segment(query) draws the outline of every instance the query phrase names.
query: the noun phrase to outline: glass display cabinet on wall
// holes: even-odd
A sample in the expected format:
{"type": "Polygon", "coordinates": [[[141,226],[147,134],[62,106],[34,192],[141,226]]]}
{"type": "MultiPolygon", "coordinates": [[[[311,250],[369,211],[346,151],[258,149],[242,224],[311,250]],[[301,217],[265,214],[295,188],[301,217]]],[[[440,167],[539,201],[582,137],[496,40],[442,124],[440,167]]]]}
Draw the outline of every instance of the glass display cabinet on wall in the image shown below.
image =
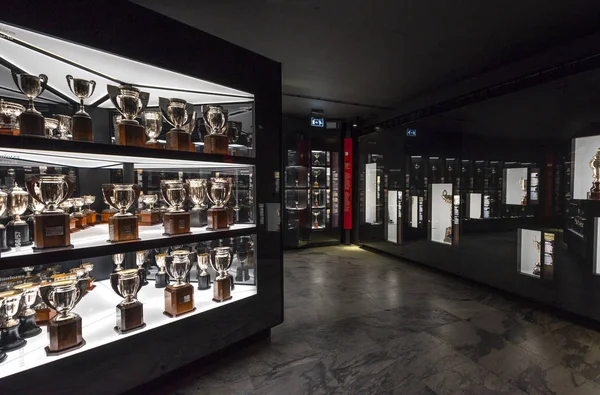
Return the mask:
{"type": "MultiPolygon", "coordinates": [[[[254,95],[11,26],[0,25],[1,56],[0,77],[0,372],[1,378],[219,308],[256,295],[258,271],[255,184],[254,95]]],[[[286,196],[286,202],[297,208],[309,206],[308,193],[321,187],[309,186],[306,171],[299,177],[305,196],[286,196]]],[[[327,192],[320,199],[325,206],[319,220],[327,224],[327,192]]],[[[326,171],[312,182],[328,185],[330,174],[326,171]]]]}

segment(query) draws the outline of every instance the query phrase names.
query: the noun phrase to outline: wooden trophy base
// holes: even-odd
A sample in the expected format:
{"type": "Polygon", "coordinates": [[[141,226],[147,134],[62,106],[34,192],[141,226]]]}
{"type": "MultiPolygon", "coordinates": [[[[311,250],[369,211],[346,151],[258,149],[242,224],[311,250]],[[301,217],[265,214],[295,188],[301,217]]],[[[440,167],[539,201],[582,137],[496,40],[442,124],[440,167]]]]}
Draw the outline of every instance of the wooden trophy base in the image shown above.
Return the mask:
{"type": "Polygon", "coordinates": [[[78,114],[74,114],[72,118],[72,140],[78,141],[94,142],[93,134],[92,123],[92,119],[88,115],[78,114]]]}
{"type": "Polygon", "coordinates": [[[207,210],[191,210],[190,213],[190,226],[193,227],[199,227],[206,226],[207,224],[207,210]]]}
{"type": "Polygon", "coordinates": [[[104,212],[104,210],[101,214],[101,223],[108,223],[110,219],[111,218],[117,213],[115,212],[104,212]]]}
{"type": "Polygon", "coordinates": [[[77,228],[77,219],[73,217],[71,217],[70,220],[70,233],[74,233],[79,231],[81,229],[77,228]]]}
{"type": "Polygon", "coordinates": [[[34,216],[34,252],[48,248],[73,247],[70,242],[70,223],[71,223],[69,215],[65,213],[50,213],[46,214],[39,214],[34,216]]]}
{"type": "Polygon", "coordinates": [[[224,207],[222,208],[210,208],[207,212],[207,230],[211,230],[228,229],[229,227],[228,209],[224,207]]]}
{"type": "Polygon", "coordinates": [[[88,213],[86,214],[86,218],[88,226],[93,226],[96,224],[97,220],[97,213],[95,212],[91,212],[93,213],[88,213]]]}
{"type": "Polygon", "coordinates": [[[159,149],[164,150],[165,148],[164,144],[156,142],[146,142],[145,145],[146,148],[157,149],[159,149]]]}
{"type": "Polygon", "coordinates": [[[137,329],[140,329],[146,326],[143,316],[143,304],[137,300],[136,302],[122,305],[117,305],[116,310],[116,321],[115,332],[122,334],[127,333],[137,329]]]}
{"type": "Polygon", "coordinates": [[[141,220],[139,224],[143,226],[149,226],[153,225],[158,224],[161,222],[160,215],[159,211],[143,210],[141,213],[141,220]]]}
{"type": "Polygon", "coordinates": [[[82,347],[85,343],[85,342],[82,336],[82,320],[80,316],[75,316],[71,319],[60,321],[53,320],[48,323],[48,329],[49,345],[45,349],[46,353],[48,356],[61,354],[82,347]]]}
{"type": "Polygon", "coordinates": [[[228,155],[228,141],[229,141],[228,137],[224,135],[211,134],[204,137],[204,153],[221,154],[228,155]]]}
{"type": "Polygon", "coordinates": [[[0,135],[7,135],[16,136],[20,134],[20,130],[19,129],[3,128],[0,127],[0,135]]]}
{"type": "Polygon", "coordinates": [[[47,325],[49,321],[55,317],[58,313],[54,310],[47,307],[46,308],[38,309],[36,310],[36,314],[35,318],[36,324],[43,326],[47,325]]]}
{"type": "Polygon", "coordinates": [[[170,317],[176,317],[191,312],[195,310],[194,303],[194,287],[190,284],[186,284],[181,286],[175,286],[169,285],[164,289],[165,303],[165,309],[164,314],[170,317]]]}
{"type": "Polygon", "coordinates": [[[86,216],[82,214],[81,216],[77,216],[77,214],[74,218],[76,219],[76,227],[79,229],[86,229],[90,226],[87,225],[87,216],[86,216]]]}
{"type": "Polygon", "coordinates": [[[175,235],[190,234],[190,214],[187,212],[167,212],[163,215],[164,235],[170,236],[175,235]]]}
{"type": "Polygon", "coordinates": [[[176,130],[172,130],[166,133],[166,150],[191,151],[190,146],[193,146],[190,133],[182,131],[176,130]]]}
{"type": "Polygon", "coordinates": [[[198,290],[205,290],[210,289],[211,285],[210,284],[211,277],[209,273],[204,274],[206,275],[198,275],[197,278],[198,286],[198,290]]]}
{"type": "Polygon", "coordinates": [[[35,112],[25,111],[19,116],[20,134],[25,135],[36,136],[41,137],[45,137],[45,132],[44,117],[39,113],[35,112]]]}
{"type": "Polygon", "coordinates": [[[593,182],[593,186],[588,194],[588,199],[593,200],[600,200],[600,182],[593,182]]]}
{"type": "Polygon", "coordinates": [[[120,123],[119,126],[119,132],[118,145],[144,147],[146,146],[145,130],[143,126],[138,124],[120,123]]]}
{"type": "Polygon", "coordinates": [[[118,242],[130,241],[139,240],[138,225],[138,220],[137,216],[131,215],[126,216],[114,216],[109,219],[109,242],[113,243],[118,242]]]}
{"type": "Polygon", "coordinates": [[[231,293],[231,279],[229,276],[223,279],[216,279],[213,284],[214,293],[213,300],[214,301],[219,303],[228,300],[232,298],[231,293]]]}

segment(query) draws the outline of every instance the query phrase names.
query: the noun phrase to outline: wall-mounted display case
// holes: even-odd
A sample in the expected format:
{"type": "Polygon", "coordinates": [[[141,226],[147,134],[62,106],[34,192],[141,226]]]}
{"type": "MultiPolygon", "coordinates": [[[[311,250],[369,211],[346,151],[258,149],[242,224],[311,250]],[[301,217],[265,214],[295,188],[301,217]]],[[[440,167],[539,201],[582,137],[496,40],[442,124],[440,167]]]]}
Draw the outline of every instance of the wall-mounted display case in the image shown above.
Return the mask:
{"type": "MultiPolygon", "coordinates": [[[[0,386],[5,392],[43,393],[52,378],[70,371],[69,389],[84,388],[91,394],[102,393],[106,379],[116,384],[110,389],[119,393],[256,334],[268,335],[270,328],[282,321],[282,256],[279,220],[281,190],[277,155],[257,155],[280,145],[280,70],[279,65],[130,3],[117,5],[124,15],[137,16],[125,24],[119,16],[111,20],[68,5],[26,1],[4,10],[0,23],[0,40],[3,49],[0,71],[0,268],[0,386]],[[242,78],[242,66],[221,72],[211,68],[191,69],[184,64],[194,63],[198,55],[165,49],[159,53],[145,51],[163,43],[162,30],[172,31],[201,44],[191,52],[204,53],[204,46],[221,49],[224,63],[255,67],[260,84],[242,78]],[[101,29],[68,31],[46,19],[53,15],[87,22],[101,29]],[[34,6],[41,17],[22,19],[23,10],[34,6]],[[150,352],[146,344],[160,344],[164,351],[150,352]],[[90,365],[103,371],[101,377],[90,374],[90,365]],[[115,364],[107,355],[119,355],[119,364],[115,364]],[[150,371],[162,364],[161,372],[150,371]],[[189,327],[197,327],[191,337],[189,327]]],[[[285,206],[308,207],[307,174],[295,173],[304,186],[305,196],[285,195],[285,206]]]]}

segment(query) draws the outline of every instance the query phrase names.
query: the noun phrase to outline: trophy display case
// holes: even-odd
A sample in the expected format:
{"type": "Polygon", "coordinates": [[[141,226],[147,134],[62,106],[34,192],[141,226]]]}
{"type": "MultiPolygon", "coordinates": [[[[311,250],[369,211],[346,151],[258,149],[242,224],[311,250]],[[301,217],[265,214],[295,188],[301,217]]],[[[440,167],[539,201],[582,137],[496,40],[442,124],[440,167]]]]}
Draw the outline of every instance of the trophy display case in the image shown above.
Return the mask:
{"type": "Polygon", "coordinates": [[[309,187],[309,197],[312,219],[311,232],[320,231],[330,227],[331,213],[331,154],[329,151],[313,150],[311,152],[309,187]]]}
{"type": "Polygon", "coordinates": [[[429,241],[445,244],[452,245],[453,235],[453,206],[454,202],[453,193],[453,187],[451,183],[431,183],[429,186],[429,215],[430,219],[428,233],[428,237],[429,241]]]}
{"type": "Polygon", "coordinates": [[[301,149],[287,150],[285,170],[284,193],[287,225],[285,229],[285,243],[286,247],[302,247],[307,245],[310,240],[310,229],[312,225],[312,217],[309,197],[311,192],[308,173],[309,169],[308,163],[309,157],[308,152],[301,149]]]}
{"type": "Polygon", "coordinates": [[[123,392],[200,358],[242,341],[269,336],[270,328],[282,322],[282,255],[279,212],[281,198],[280,161],[267,150],[280,150],[280,65],[131,3],[108,2],[109,8],[119,8],[128,21],[85,14],[94,29],[80,28],[76,33],[40,17],[57,13],[70,20],[81,20],[84,14],[72,5],[24,1],[16,9],[10,4],[0,17],[0,40],[3,49],[0,70],[1,125],[0,142],[0,387],[7,392],[42,393],[54,376],[70,372],[69,390],[84,390],[90,394],[102,393],[102,382],[115,381],[114,392],[123,392]],[[190,38],[192,50],[183,54],[169,46],[164,31],[190,38]],[[208,50],[220,52],[209,67],[198,66],[208,50]],[[23,8],[35,8],[40,16],[22,19],[23,8]],[[100,378],[89,373],[90,364],[103,371],[100,378]],[[254,79],[244,72],[248,67],[255,69],[254,79]],[[118,365],[105,355],[120,355],[118,365]],[[161,350],[148,348],[146,344],[161,344],[161,350]],[[151,366],[164,366],[158,373],[151,366]]]}
{"type": "Polygon", "coordinates": [[[518,246],[517,269],[520,274],[544,280],[553,280],[554,276],[554,270],[556,247],[560,240],[560,231],[553,230],[537,229],[518,229],[518,246]]]}
{"type": "Polygon", "coordinates": [[[402,210],[403,192],[399,190],[388,190],[386,196],[386,204],[387,208],[386,215],[386,241],[397,244],[401,244],[402,240],[402,210]]]}

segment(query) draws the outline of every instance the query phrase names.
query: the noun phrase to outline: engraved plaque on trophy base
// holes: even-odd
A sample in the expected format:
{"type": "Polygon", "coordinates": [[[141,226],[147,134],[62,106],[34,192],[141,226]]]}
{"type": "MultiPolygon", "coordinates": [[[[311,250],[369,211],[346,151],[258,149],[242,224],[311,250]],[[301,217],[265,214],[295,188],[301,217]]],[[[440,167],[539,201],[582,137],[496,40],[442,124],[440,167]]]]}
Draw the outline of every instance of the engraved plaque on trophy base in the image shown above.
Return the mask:
{"type": "Polygon", "coordinates": [[[164,232],[163,235],[169,235],[167,236],[187,234],[190,233],[190,214],[187,212],[166,212],[163,217],[164,232]]]}
{"type": "Polygon", "coordinates": [[[191,139],[191,135],[188,133],[180,131],[169,131],[166,135],[166,150],[190,151],[190,146],[193,146],[191,139]]]}
{"type": "Polygon", "coordinates": [[[10,247],[16,247],[17,243],[21,246],[27,246],[32,244],[29,233],[29,228],[28,223],[24,222],[15,224],[10,222],[6,227],[7,237],[7,245],[10,247]]]}
{"type": "Polygon", "coordinates": [[[109,219],[109,241],[115,243],[113,242],[118,242],[139,240],[138,225],[138,220],[137,216],[132,215],[130,216],[114,216],[109,219]]]}
{"type": "Polygon", "coordinates": [[[207,230],[229,229],[228,209],[223,207],[224,208],[212,208],[207,211],[207,230]]]}
{"type": "Polygon", "coordinates": [[[10,250],[10,247],[8,247],[7,243],[6,228],[2,225],[0,225],[0,252],[5,252],[10,250]]]}
{"type": "Polygon", "coordinates": [[[72,118],[72,139],[75,141],[81,141],[92,142],[94,141],[93,136],[92,121],[91,117],[85,115],[79,114],[75,114],[72,118]]]}
{"type": "Polygon", "coordinates": [[[112,218],[116,213],[117,212],[107,211],[103,211],[101,214],[101,223],[108,223],[110,218],[112,218]]]}
{"type": "Polygon", "coordinates": [[[124,123],[119,123],[118,140],[118,145],[145,147],[146,145],[145,131],[144,127],[140,125],[124,123]]]}
{"type": "Polygon", "coordinates": [[[213,301],[218,302],[222,302],[228,300],[232,298],[231,293],[231,279],[229,276],[223,279],[216,279],[213,284],[214,294],[213,301]]]}
{"type": "Polygon", "coordinates": [[[155,276],[155,288],[165,288],[170,282],[169,278],[167,274],[168,273],[162,273],[158,272],[155,276]]]}
{"type": "Polygon", "coordinates": [[[45,214],[39,214],[34,216],[34,251],[38,251],[46,248],[69,247],[73,247],[70,243],[70,218],[68,214],[64,213],[49,213],[45,214]]]}
{"type": "Polygon", "coordinates": [[[206,226],[207,224],[207,210],[192,210],[189,212],[190,216],[190,226],[193,227],[199,227],[206,226]]]}
{"type": "Polygon", "coordinates": [[[165,301],[165,309],[164,314],[170,317],[176,317],[191,312],[195,310],[194,303],[194,287],[190,284],[186,284],[181,286],[175,287],[170,285],[166,287],[164,291],[165,301]]]}
{"type": "Polygon", "coordinates": [[[141,216],[140,225],[147,226],[158,224],[161,222],[160,215],[159,211],[154,210],[152,211],[148,210],[144,210],[141,212],[141,216]]]}
{"type": "Polygon", "coordinates": [[[46,355],[58,355],[81,347],[86,343],[82,336],[82,321],[81,317],[77,316],[71,319],[60,321],[50,321],[48,324],[48,329],[49,345],[45,347],[46,355]]]}
{"type": "Polygon", "coordinates": [[[76,227],[79,229],[85,229],[89,227],[87,224],[87,216],[81,215],[82,216],[77,216],[73,217],[76,219],[76,227]]]}
{"type": "Polygon", "coordinates": [[[42,330],[36,323],[36,315],[32,313],[32,315],[19,318],[20,322],[19,329],[19,333],[22,338],[30,338],[36,336],[42,332],[42,330]]]}
{"type": "Polygon", "coordinates": [[[19,328],[20,324],[18,324],[8,328],[2,328],[0,335],[0,350],[7,352],[16,350],[21,348],[26,345],[27,341],[22,338],[19,334],[19,328]]]}
{"type": "Polygon", "coordinates": [[[96,224],[97,220],[97,213],[95,212],[90,213],[86,214],[86,218],[88,226],[93,226],[96,224]]]}
{"type": "Polygon", "coordinates": [[[197,276],[198,288],[198,290],[205,290],[210,288],[210,282],[211,278],[209,273],[205,274],[207,275],[201,275],[197,276]]]}
{"type": "Polygon", "coordinates": [[[32,112],[25,111],[19,116],[20,134],[25,135],[36,136],[41,137],[45,137],[45,131],[44,118],[41,114],[32,112]]]}
{"type": "Polygon", "coordinates": [[[35,318],[36,323],[43,326],[47,325],[50,320],[55,317],[58,313],[54,310],[47,307],[43,307],[45,308],[36,309],[36,313],[35,318]]]}
{"type": "Polygon", "coordinates": [[[228,141],[229,141],[228,137],[224,135],[211,134],[204,137],[204,153],[223,154],[228,154],[228,141]]]}
{"type": "Polygon", "coordinates": [[[116,322],[115,331],[122,334],[145,327],[146,325],[143,318],[143,304],[137,300],[136,302],[123,305],[117,305],[116,310],[116,322]]]}
{"type": "Polygon", "coordinates": [[[94,289],[96,286],[97,285],[93,284],[95,280],[95,278],[91,277],[88,280],[88,285],[86,289],[86,291],[90,291],[94,289]]]}

